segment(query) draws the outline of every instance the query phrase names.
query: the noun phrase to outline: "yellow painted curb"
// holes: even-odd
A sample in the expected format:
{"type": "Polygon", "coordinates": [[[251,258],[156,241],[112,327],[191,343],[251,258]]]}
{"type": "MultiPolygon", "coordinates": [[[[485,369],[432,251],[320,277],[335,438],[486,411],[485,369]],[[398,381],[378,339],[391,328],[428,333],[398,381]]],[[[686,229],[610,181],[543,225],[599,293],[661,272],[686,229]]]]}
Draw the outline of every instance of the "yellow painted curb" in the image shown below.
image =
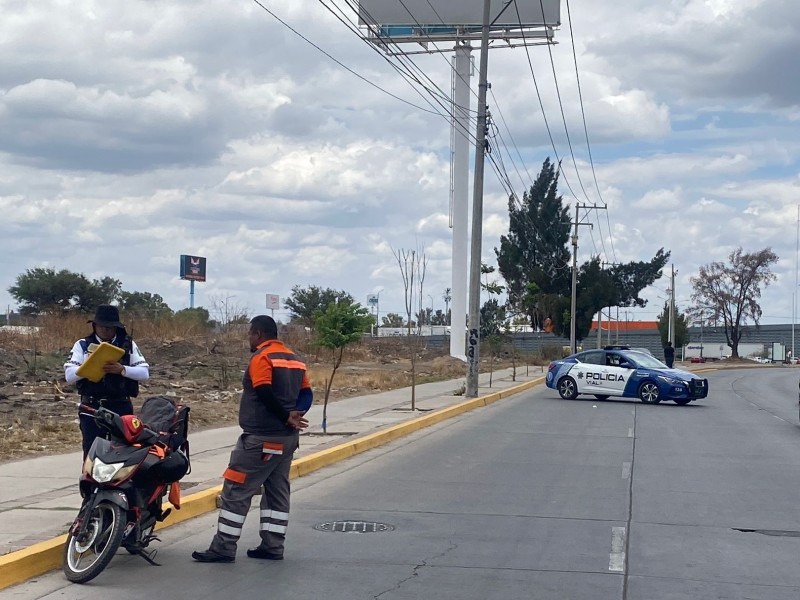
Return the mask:
{"type": "Polygon", "coordinates": [[[25,581],[54,569],[60,568],[62,564],[63,547],[66,541],[66,534],[56,538],[37,543],[27,548],[15,552],[0,556],[0,590],[25,581]]]}
{"type": "MultiPolygon", "coordinates": [[[[524,383],[496,392],[441,409],[403,423],[348,441],[336,446],[294,460],[290,473],[291,478],[301,477],[346,459],[477,408],[491,404],[499,400],[541,384],[545,379],[541,376],[524,383]]],[[[0,591],[62,566],[63,547],[66,540],[66,534],[53,539],[37,543],[27,548],[0,556],[0,591]]],[[[177,524],[215,510],[217,498],[221,490],[221,485],[188,495],[181,500],[181,510],[175,510],[159,525],[158,529],[177,524]]]]}

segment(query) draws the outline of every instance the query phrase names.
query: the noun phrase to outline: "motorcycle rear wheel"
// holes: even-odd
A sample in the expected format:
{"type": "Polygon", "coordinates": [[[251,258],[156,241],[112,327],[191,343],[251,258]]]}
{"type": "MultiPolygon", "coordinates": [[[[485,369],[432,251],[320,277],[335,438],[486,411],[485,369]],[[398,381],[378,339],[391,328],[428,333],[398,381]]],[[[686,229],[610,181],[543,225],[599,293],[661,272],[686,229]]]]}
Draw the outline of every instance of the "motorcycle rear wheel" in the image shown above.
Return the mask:
{"type": "Polygon", "coordinates": [[[123,538],[126,519],[122,509],[117,505],[107,501],[101,501],[94,509],[91,514],[84,517],[89,520],[84,534],[78,537],[70,531],[64,548],[63,569],[65,575],[68,580],[75,583],[85,583],[93,579],[102,572],[109,563],[118,549],[123,538]]]}

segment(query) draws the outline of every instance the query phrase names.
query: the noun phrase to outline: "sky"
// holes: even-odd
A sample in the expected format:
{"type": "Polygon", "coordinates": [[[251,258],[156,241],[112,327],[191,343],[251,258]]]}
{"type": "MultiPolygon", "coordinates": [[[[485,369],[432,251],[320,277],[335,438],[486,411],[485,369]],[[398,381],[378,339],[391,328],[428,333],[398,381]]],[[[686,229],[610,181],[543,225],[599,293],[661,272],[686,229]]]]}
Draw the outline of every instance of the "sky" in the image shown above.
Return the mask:
{"type": "MultiPolygon", "coordinates": [[[[252,315],[266,312],[265,294],[287,296],[296,284],[346,290],[364,305],[368,294],[380,292],[380,312],[404,312],[402,277],[393,251],[420,248],[428,260],[422,303],[444,310],[444,290],[451,286],[450,125],[444,110],[419,86],[398,74],[398,59],[383,55],[351,29],[356,15],[345,0],[191,0],[107,2],[84,0],[1,0],[0,31],[0,306],[16,308],[8,289],[27,268],[48,267],[121,280],[125,290],[159,293],[175,311],[189,306],[189,283],[179,279],[179,255],[206,256],[209,280],[195,285],[195,306],[240,308],[252,315]]],[[[500,136],[494,138],[515,193],[521,196],[548,157],[562,159],[564,202],[601,205],[607,210],[582,211],[578,254],[579,264],[597,254],[605,262],[649,261],[661,247],[672,253],[663,278],[643,292],[647,308],[619,310],[629,319],[655,320],[668,296],[670,266],[676,269],[675,295],[679,310],[690,307],[691,282],[701,265],[726,259],[740,245],[747,253],[770,247],[778,256],[774,282],[762,292],[763,324],[794,322],[800,177],[800,85],[794,62],[800,51],[800,11],[784,0],[563,0],[555,46],[493,48],[489,53],[490,110],[500,136]]],[[[483,214],[483,262],[495,264],[494,249],[508,229],[508,195],[487,162],[483,214]]],[[[409,59],[444,95],[450,95],[450,43],[440,53],[411,55],[409,59]]],[[[477,109],[477,76],[472,78],[472,111],[477,109]]]]}

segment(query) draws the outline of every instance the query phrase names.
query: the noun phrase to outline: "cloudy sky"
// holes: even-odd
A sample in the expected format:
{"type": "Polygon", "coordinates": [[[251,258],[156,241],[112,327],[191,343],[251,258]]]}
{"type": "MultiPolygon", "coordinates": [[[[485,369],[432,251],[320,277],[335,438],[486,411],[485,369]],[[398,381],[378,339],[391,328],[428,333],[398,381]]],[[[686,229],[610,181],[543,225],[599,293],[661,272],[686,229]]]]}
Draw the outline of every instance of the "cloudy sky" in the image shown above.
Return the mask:
{"type": "MultiPolygon", "coordinates": [[[[195,305],[207,306],[223,298],[254,313],[263,312],[266,292],[285,297],[295,284],[342,288],[364,303],[368,294],[381,290],[381,311],[403,312],[401,275],[391,249],[424,247],[429,263],[424,288],[435,308],[445,308],[441,297],[451,278],[451,231],[448,226],[450,125],[393,66],[400,63],[379,54],[344,24],[356,17],[345,0],[192,0],[105,2],[86,0],[2,0],[0,35],[0,306],[16,306],[7,289],[24,270],[41,266],[121,279],[125,290],[159,293],[176,311],[189,305],[189,283],[178,278],[179,254],[195,254],[208,258],[208,282],[196,285],[195,305]]],[[[702,264],[725,259],[736,246],[752,252],[770,246],[781,259],[774,269],[779,279],[763,293],[764,323],[791,322],[797,260],[797,208],[800,201],[800,84],[794,63],[800,51],[800,14],[790,0],[571,0],[571,30],[564,0],[552,58],[546,46],[491,50],[489,62],[490,106],[507,149],[502,148],[510,181],[520,196],[547,157],[562,157],[565,174],[580,203],[605,203],[609,209],[584,215],[595,227],[581,229],[579,262],[599,253],[606,262],[649,260],[661,246],[672,252],[678,306],[688,306],[691,278],[702,264]],[[558,85],[573,152],[567,144],[555,81],[558,85]],[[582,116],[583,108],[594,167],[592,174],[582,116]],[[579,99],[572,45],[576,52],[583,107],[579,99]],[[528,55],[544,107],[541,111],[528,55]]],[[[487,164],[483,232],[484,262],[494,263],[494,249],[507,229],[507,195],[487,164]]],[[[415,66],[446,94],[450,94],[449,53],[412,56],[415,66]]],[[[666,276],[643,294],[651,301],[646,309],[629,312],[629,318],[655,319],[670,286],[666,276]]],[[[566,202],[575,203],[572,192],[561,183],[566,202]]]]}

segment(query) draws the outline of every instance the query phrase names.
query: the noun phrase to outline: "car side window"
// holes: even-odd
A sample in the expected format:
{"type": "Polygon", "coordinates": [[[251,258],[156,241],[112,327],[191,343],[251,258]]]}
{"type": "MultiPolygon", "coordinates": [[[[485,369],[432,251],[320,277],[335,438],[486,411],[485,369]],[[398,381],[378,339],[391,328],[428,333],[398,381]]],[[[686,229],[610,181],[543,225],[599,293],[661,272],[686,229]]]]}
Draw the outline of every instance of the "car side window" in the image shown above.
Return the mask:
{"type": "Polygon", "coordinates": [[[611,353],[606,354],[606,364],[609,366],[616,366],[614,367],[620,366],[621,357],[617,354],[611,353]]]}
{"type": "Polygon", "coordinates": [[[602,365],[606,365],[605,352],[601,350],[597,351],[591,351],[583,353],[580,357],[580,362],[590,364],[602,365]]]}

